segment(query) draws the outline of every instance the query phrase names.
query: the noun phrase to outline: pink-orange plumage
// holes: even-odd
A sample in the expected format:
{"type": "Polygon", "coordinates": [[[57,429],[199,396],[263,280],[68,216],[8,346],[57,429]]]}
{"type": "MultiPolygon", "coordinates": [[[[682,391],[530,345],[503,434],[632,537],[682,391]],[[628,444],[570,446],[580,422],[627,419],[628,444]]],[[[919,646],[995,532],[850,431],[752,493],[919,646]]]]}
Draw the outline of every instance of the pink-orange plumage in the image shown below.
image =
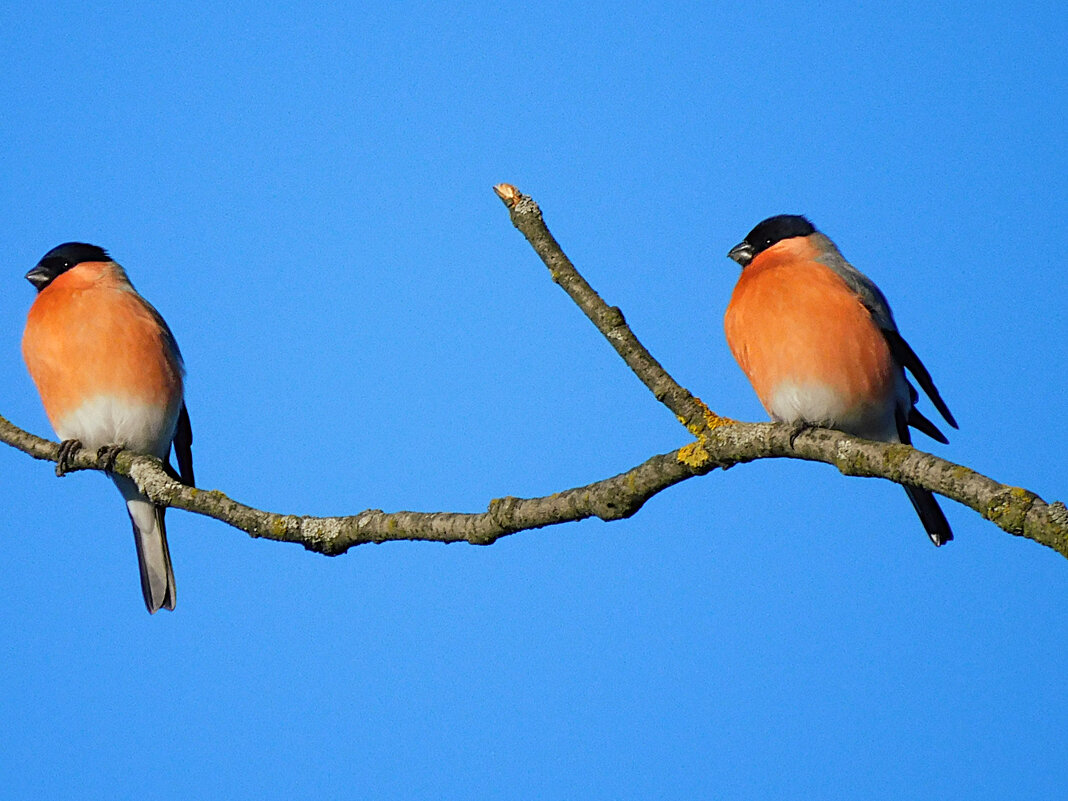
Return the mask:
{"type": "MultiPolygon", "coordinates": [[[[743,268],[725,314],[725,331],[729,347],[769,414],[776,420],[834,428],[869,439],[910,443],[909,424],[945,442],[937,428],[913,407],[917,395],[904,376],[907,366],[951,425],[956,425],[922,364],[900,336],[885,297],[871,281],[846,261],[831,240],[819,232],[803,217],[784,215],[763,220],[730,254],[743,268]]],[[[939,545],[953,537],[949,526],[932,494],[914,486],[905,487],[932,541],[939,545]]]]}
{"type": "MultiPolygon", "coordinates": [[[[100,248],[82,243],[67,243],[51,250],[27,276],[39,292],[30,310],[22,344],[24,360],[39,391],[45,411],[66,449],[119,447],[153,455],[167,462],[173,442],[182,481],[192,486],[191,429],[183,398],[183,364],[171,331],[154,308],[135,291],[122,268],[100,248]]],[[[112,477],[125,499],[135,534],[144,600],[150,612],[174,607],[176,594],[162,508],[151,503],[130,479],[116,475],[112,477]]]]}
{"type": "Polygon", "coordinates": [[[83,262],[55,278],[36,300],[29,312],[23,344],[23,356],[38,388],[50,422],[59,431],[65,418],[87,399],[104,393],[156,406],[172,405],[182,397],[182,369],[180,359],[165,343],[158,316],[132,288],[122,272],[114,262],[83,262]]]}

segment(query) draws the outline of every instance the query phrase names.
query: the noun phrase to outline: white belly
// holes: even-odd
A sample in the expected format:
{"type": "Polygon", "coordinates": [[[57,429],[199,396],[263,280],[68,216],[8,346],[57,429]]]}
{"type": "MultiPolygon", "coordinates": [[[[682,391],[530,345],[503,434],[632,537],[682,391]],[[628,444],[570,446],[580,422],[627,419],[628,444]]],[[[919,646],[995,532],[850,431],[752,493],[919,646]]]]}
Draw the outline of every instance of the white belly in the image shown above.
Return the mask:
{"type": "Polygon", "coordinates": [[[97,449],[106,445],[118,444],[135,451],[154,455],[164,460],[167,456],[177,423],[178,408],[168,409],[107,395],[99,395],[87,401],[65,417],[55,428],[60,440],[79,439],[87,449],[97,449]]]}
{"type": "Polygon", "coordinates": [[[896,402],[892,401],[873,405],[847,406],[842,397],[834,388],[817,382],[802,382],[784,381],[777,386],[769,404],[768,411],[774,419],[789,423],[805,422],[820,426],[839,430],[869,439],[891,442],[899,441],[895,416],[896,402]]]}

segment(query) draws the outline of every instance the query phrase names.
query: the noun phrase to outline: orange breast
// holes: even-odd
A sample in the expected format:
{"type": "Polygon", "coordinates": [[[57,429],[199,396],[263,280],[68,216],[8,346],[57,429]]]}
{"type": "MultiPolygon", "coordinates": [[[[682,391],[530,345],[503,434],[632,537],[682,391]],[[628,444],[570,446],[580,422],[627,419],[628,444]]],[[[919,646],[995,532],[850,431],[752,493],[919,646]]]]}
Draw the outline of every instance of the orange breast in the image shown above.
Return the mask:
{"type": "Polygon", "coordinates": [[[820,384],[837,395],[846,407],[888,404],[895,391],[894,365],[887,343],[865,307],[832,270],[815,260],[804,241],[787,240],[757,256],[743,271],[733,293],[725,318],[726,339],[737,361],[748,376],[765,408],[775,416],[770,407],[781,383],[820,384]]]}
{"type": "Polygon", "coordinates": [[[41,396],[45,411],[54,427],[83,402],[98,395],[109,395],[135,402],[165,406],[174,405],[182,393],[181,366],[150,306],[132,289],[116,266],[106,263],[83,263],[55,279],[36,299],[30,310],[22,343],[24,359],[41,396]]]}

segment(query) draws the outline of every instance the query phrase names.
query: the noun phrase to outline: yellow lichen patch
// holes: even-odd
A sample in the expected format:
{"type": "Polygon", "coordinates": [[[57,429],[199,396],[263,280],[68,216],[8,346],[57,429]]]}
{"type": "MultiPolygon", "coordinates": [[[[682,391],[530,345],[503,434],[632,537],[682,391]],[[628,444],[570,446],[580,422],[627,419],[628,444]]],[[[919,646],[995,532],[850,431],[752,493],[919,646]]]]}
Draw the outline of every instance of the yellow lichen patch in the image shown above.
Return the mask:
{"type": "Polygon", "coordinates": [[[1021,501],[1032,501],[1036,498],[1035,494],[1021,487],[1010,487],[1010,494],[1011,494],[1021,501]]]}
{"type": "Polygon", "coordinates": [[[699,439],[685,446],[680,449],[677,458],[680,463],[687,465],[693,468],[700,468],[706,465],[710,458],[709,454],[699,439]]]}
{"type": "MultiPolygon", "coordinates": [[[[702,411],[702,417],[703,425],[699,423],[687,425],[687,429],[698,439],[694,442],[680,449],[677,459],[682,463],[694,468],[700,468],[708,464],[711,458],[706,447],[708,443],[708,432],[722,426],[735,424],[734,420],[720,416],[711,411],[700,399],[695,396],[694,400],[702,411]]],[[[686,424],[685,420],[678,418],[680,423],[686,424]]]]}
{"type": "MultiPolygon", "coordinates": [[[[701,409],[703,418],[704,430],[710,431],[722,426],[736,424],[735,420],[718,415],[710,410],[698,397],[694,396],[694,400],[701,409]]],[[[687,426],[691,433],[700,438],[703,429],[699,425],[687,426]]],[[[680,422],[686,422],[680,419],[680,422]]]]}

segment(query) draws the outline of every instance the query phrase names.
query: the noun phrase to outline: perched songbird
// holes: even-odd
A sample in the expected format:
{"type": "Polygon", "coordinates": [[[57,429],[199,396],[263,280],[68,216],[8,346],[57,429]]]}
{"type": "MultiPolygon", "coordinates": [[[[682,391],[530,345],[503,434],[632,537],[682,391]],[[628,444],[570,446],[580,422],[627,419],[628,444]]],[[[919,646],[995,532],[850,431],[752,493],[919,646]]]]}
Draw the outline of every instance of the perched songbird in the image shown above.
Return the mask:
{"type": "MultiPolygon", "coordinates": [[[[909,425],[944,444],[949,442],[940,430],[914,407],[919,395],[904,376],[907,368],[951,427],[958,427],[923,364],[899,333],[886,298],[874,283],[844,259],[834,243],[800,215],[780,215],[762,221],[727,255],[743,267],[726,312],[725,331],[730,349],[752,384],[764,408],[776,421],[831,428],[868,439],[911,444],[909,425]]],[[[951,529],[932,492],[908,484],[904,487],[934,545],[953,539],[951,529]]]]}
{"type": "MultiPolygon", "coordinates": [[[[72,241],[50,250],[26,276],[39,292],[29,312],[22,343],[23,357],[39,392],[48,418],[62,443],[56,474],[62,475],[81,446],[109,454],[112,463],[120,450],[127,449],[160,457],[173,475],[168,456],[173,442],[182,483],[194,485],[191,448],[192,432],[183,397],[183,361],[172,333],[158,312],[134,290],[124,270],[100,247],[72,241]]],[[[111,476],[126,501],[135,536],[144,599],[149,612],[174,608],[176,596],[174,576],[164,528],[164,508],[152,504],[128,477],[111,476]]]]}

